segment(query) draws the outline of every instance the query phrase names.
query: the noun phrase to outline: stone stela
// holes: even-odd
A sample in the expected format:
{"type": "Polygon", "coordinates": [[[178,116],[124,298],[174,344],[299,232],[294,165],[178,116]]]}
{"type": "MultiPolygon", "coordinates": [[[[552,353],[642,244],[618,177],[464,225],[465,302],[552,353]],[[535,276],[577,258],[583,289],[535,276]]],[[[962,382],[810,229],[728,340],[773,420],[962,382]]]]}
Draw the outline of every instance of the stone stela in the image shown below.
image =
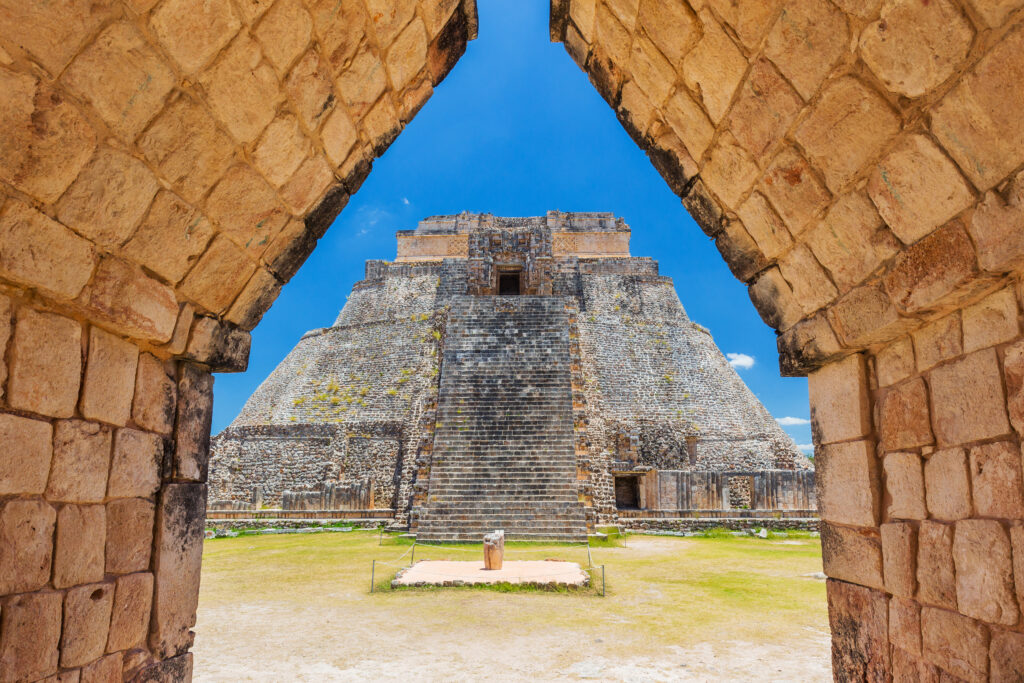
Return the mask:
{"type": "Polygon", "coordinates": [[[659,275],[657,261],[629,255],[630,226],[612,214],[549,212],[544,216],[515,218],[470,213],[424,218],[415,230],[399,231],[396,261],[370,261],[333,326],[308,332],[247,402],[237,419],[213,440],[209,479],[211,508],[238,509],[259,500],[273,507],[312,510],[319,505],[368,517],[386,517],[427,541],[476,541],[496,527],[513,538],[582,542],[597,523],[743,513],[750,510],[814,510],[814,469],[729,365],[707,330],[689,320],[670,279],[659,275]]]}

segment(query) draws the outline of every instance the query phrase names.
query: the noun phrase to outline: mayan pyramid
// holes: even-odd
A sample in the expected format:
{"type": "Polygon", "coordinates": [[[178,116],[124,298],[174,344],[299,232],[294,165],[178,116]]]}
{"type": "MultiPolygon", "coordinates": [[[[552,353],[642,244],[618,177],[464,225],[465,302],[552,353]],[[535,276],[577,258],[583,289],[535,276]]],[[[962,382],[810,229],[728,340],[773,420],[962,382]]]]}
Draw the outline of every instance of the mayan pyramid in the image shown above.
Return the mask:
{"type": "Polygon", "coordinates": [[[630,227],[610,213],[551,213],[541,217],[509,218],[467,213],[426,218],[413,231],[399,231],[396,261],[370,261],[333,326],[309,331],[251,397],[233,423],[213,440],[209,497],[218,505],[260,502],[273,506],[380,510],[425,540],[479,540],[485,531],[501,527],[513,538],[580,540],[591,526],[625,516],[676,517],[702,510],[813,508],[813,468],[731,367],[706,329],[690,321],[669,278],[660,276],[654,259],[629,256],[630,227]]]}

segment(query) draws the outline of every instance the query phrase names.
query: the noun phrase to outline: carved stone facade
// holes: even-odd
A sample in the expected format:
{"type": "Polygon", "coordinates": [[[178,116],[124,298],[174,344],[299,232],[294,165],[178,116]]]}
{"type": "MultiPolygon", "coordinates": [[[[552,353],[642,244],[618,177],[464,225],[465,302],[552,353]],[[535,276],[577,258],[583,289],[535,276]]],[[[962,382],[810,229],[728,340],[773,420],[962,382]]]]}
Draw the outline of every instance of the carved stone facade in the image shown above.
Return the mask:
{"type": "MultiPolygon", "coordinates": [[[[640,499],[618,505],[661,510],[665,516],[678,516],[691,507],[783,509],[814,509],[813,476],[772,479],[786,494],[769,494],[760,477],[756,496],[751,490],[750,472],[807,471],[811,466],[735,373],[706,330],[689,321],[669,279],[658,275],[656,261],[628,256],[629,226],[608,214],[551,214],[531,219],[468,215],[424,219],[417,230],[398,233],[407,246],[419,235],[467,237],[467,257],[394,263],[371,261],[333,327],[310,332],[251,397],[237,419],[214,440],[210,480],[212,502],[260,500],[271,506],[280,505],[286,492],[371,480],[377,507],[392,508],[403,523],[439,484],[431,479],[431,453],[438,453],[434,425],[471,416],[468,405],[451,415],[433,417],[436,406],[450,403],[450,395],[466,396],[484,385],[489,366],[464,374],[456,367],[465,353],[473,353],[473,334],[484,342],[506,335],[499,321],[526,306],[540,307],[523,321],[535,326],[557,311],[535,299],[549,299],[567,320],[544,323],[569,335],[565,388],[572,391],[569,433],[575,434],[579,476],[569,475],[594,522],[616,519],[615,479],[655,482],[658,474],[742,471],[745,477],[689,479],[683,496],[668,484],[648,486],[640,499]],[[552,255],[552,235],[586,235],[586,255],[552,255]],[[353,450],[390,434],[394,458],[361,458],[353,450]],[[499,296],[498,276],[513,272],[519,283],[512,296],[499,296]],[[595,235],[608,235],[609,254],[595,254],[595,235]],[[476,326],[459,333],[452,326],[453,315],[461,331],[469,315],[476,326]]],[[[510,376],[499,380],[506,392],[518,392],[516,381],[531,374],[528,345],[508,359],[510,376]]],[[[519,408],[547,420],[548,413],[523,398],[519,408]]],[[[536,396],[539,388],[521,387],[527,396],[536,396]]],[[[494,433],[496,449],[507,438],[494,433]]]]}

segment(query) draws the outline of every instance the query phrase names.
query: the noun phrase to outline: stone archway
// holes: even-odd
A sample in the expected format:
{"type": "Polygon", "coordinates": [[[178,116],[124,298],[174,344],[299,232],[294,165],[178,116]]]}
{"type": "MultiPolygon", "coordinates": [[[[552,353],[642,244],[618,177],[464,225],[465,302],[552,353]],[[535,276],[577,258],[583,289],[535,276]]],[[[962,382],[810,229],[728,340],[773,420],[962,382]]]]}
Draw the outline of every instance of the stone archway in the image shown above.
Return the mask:
{"type": "MultiPolygon", "coordinates": [[[[187,679],[199,570],[213,371],[244,369],[250,330],[384,150],[430,95],[476,33],[473,1],[291,0],[210,3],[199,0],[0,0],[0,441],[11,456],[0,459],[0,540],[18,553],[0,555],[0,677],[29,679],[79,668],[98,678],[187,679]]],[[[1022,0],[777,0],[747,4],[732,0],[553,0],[551,27],[724,255],[768,324],[778,329],[782,371],[810,375],[837,679],[916,678],[946,673],[970,680],[1008,677],[1024,658],[1024,518],[1020,448],[1024,355],[1019,326],[1024,133],[1016,122],[1024,63],[1022,0]]]]}
{"type": "Polygon", "coordinates": [[[838,680],[933,680],[941,673],[967,680],[1017,680],[1024,672],[1024,508],[1020,436],[1024,431],[1024,346],[1020,325],[1024,229],[1024,133],[1018,113],[1024,103],[1024,13],[1021,0],[808,0],[659,2],[652,0],[552,0],[551,39],[562,43],[720,251],[767,324],[777,330],[782,374],[809,375],[812,426],[816,448],[835,675],[838,680]]]}

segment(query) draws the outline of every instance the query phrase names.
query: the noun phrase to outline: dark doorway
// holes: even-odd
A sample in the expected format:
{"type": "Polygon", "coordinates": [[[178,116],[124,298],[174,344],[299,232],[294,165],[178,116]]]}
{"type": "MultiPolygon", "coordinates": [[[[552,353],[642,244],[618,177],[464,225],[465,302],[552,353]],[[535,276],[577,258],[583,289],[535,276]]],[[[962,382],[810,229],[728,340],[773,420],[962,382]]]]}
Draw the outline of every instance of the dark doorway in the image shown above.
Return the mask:
{"type": "Polygon", "coordinates": [[[500,272],[498,278],[498,295],[518,295],[521,293],[520,286],[520,271],[513,272],[500,272]]]}
{"type": "Polygon", "coordinates": [[[639,509],[639,477],[635,476],[617,476],[614,478],[616,506],[619,509],[639,509]]]}

